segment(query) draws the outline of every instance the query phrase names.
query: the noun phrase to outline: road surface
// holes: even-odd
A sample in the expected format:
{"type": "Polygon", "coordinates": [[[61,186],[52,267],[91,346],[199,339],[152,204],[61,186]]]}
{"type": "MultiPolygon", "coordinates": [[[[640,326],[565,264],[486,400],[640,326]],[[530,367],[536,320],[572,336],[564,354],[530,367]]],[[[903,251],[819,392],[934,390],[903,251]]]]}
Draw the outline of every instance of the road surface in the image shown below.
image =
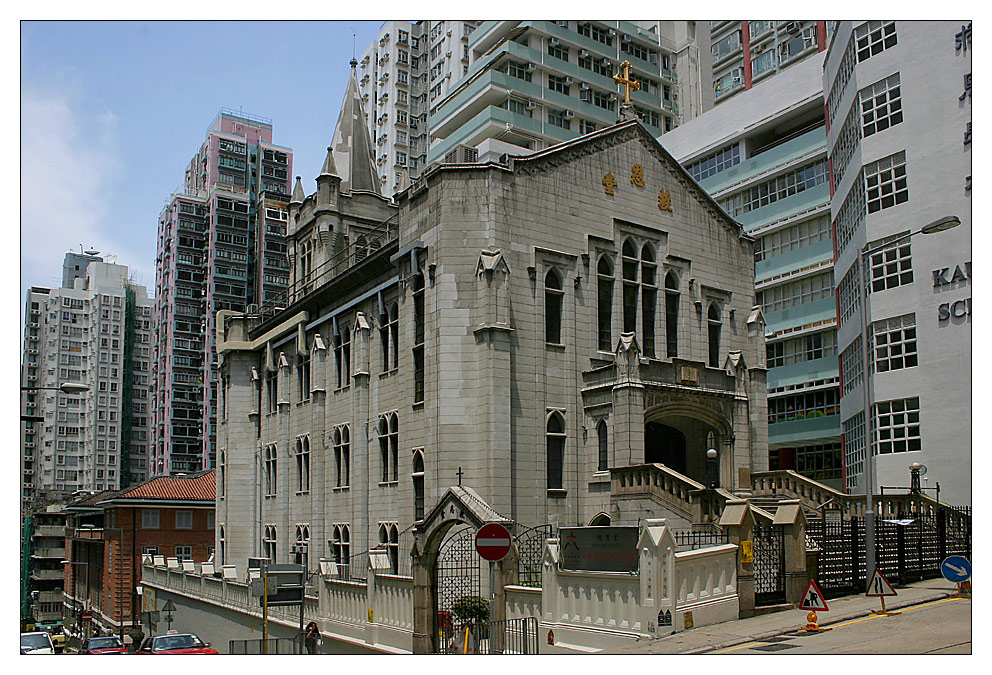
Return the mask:
{"type": "MultiPolygon", "coordinates": [[[[786,633],[776,637],[723,649],[705,652],[711,654],[972,654],[971,629],[971,599],[950,598],[902,609],[889,616],[876,615],[854,619],[830,626],[831,630],[819,633],[786,633]]],[[[828,612],[819,614],[821,626],[828,612]]]]}

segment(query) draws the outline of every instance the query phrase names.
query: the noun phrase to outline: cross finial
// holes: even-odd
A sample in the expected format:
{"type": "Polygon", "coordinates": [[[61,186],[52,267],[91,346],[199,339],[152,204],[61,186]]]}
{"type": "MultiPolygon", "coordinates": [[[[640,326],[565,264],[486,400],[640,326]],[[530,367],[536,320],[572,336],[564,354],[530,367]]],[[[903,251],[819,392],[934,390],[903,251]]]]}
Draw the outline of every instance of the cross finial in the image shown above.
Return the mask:
{"type": "Polygon", "coordinates": [[[464,475],[461,467],[459,465],[457,473],[456,474],[458,477],[458,486],[461,487],[462,483],[462,476],[464,475]]]}
{"type": "Polygon", "coordinates": [[[630,105],[631,101],[630,94],[632,90],[637,91],[641,88],[639,81],[630,78],[630,73],[631,63],[626,60],[619,65],[619,72],[612,77],[617,83],[625,87],[625,104],[630,105]]]}

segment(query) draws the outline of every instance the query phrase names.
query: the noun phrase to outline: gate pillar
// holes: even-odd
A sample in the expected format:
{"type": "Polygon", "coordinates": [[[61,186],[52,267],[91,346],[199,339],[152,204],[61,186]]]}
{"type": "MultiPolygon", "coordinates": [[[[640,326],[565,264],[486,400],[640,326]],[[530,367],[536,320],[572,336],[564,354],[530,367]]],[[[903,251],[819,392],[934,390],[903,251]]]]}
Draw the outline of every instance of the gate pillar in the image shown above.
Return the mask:
{"type": "Polygon", "coordinates": [[[755,586],[753,556],[749,562],[743,562],[742,549],[742,542],[753,543],[754,517],[746,500],[728,500],[720,519],[719,524],[728,534],[728,542],[738,546],[737,565],[737,585],[739,601],[739,618],[747,618],[755,615],[755,586]]]}
{"type": "Polygon", "coordinates": [[[802,600],[802,596],[808,583],[806,547],[806,518],[798,500],[780,500],[774,516],[773,525],[782,525],[784,532],[784,561],[786,602],[798,606],[802,600]]]}

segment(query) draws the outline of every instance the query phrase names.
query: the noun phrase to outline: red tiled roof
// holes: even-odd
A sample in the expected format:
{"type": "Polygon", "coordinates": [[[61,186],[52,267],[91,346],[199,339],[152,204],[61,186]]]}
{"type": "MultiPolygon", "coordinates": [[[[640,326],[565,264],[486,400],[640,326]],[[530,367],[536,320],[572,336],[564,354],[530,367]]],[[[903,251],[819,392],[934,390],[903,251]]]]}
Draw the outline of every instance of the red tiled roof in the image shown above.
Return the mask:
{"type": "Polygon", "coordinates": [[[215,501],[215,469],[181,476],[157,477],[131,488],[118,492],[109,501],[141,499],[155,500],[215,501]]]}

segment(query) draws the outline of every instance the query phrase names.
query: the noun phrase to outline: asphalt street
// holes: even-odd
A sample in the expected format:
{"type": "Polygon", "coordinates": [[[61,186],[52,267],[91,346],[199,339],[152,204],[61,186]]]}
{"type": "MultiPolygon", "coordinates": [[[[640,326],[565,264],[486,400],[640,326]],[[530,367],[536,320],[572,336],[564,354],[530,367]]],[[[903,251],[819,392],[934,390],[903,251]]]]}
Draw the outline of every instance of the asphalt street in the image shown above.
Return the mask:
{"type": "Polygon", "coordinates": [[[704,652],[710,654],[745,654],[752,655],[783,654],[890,654],[972,654],[971,600],[967,598],[947,598],[894,611],[888,615],[875,614],[834,624],[827,631],[816,633],[795,631],[722,649],[704,652]]]}

